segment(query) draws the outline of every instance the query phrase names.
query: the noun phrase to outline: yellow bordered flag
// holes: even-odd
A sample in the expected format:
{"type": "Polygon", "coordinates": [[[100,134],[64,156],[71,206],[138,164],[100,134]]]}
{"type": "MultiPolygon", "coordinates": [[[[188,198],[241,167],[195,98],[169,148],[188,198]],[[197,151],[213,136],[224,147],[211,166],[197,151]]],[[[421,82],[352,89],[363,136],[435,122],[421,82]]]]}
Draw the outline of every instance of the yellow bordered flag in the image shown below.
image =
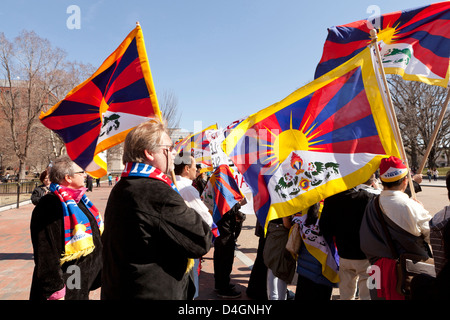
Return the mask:
{"type": "Polygon", "coordinates": [[[137,25],[116,50],[109,56],[92,76],[69,92],[66,97],[40,116],[42,124],[56,133],[63,139],[70,158],[93,177],[98,178],[104,176],[107,172],[106,160],[102,158],[100,153],[124,141],[128,132],[141,123],[154,118],[161,119],[161,114],[158,103],[146,51],[141,27],[137,25]]]}
{"type": "Polygon", "coordinates": [[[371,54],[368,48],[342,65],[294,92],[284,99],[252,115],[240,123],[228,136],[223,144],[224,150],[236,166],[253,192],[254,210],[260,223],[267,227],[268,221],[294,214],[325,198],[355,186],[367,180],[379,166],[381,159],[392,155],[400,157],[399,151],[378,84],[371,54]]]}

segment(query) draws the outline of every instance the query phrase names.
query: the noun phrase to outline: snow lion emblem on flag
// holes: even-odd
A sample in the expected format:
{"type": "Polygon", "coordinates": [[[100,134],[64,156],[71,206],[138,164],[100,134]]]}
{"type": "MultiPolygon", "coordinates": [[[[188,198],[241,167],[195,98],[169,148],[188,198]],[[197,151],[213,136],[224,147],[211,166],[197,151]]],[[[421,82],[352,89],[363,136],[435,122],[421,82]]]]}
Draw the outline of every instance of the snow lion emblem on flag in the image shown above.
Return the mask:
{"type": "Polygon", "coordinates": [[[325,183],[331,179],[333,175],[339,176],[339,164],[334,162],[328,162],[324,163],[319,161],[311,162],[307,163],[307,167],[306,170],[302,168],[304,161],[299,155],[293,152],[290,160],[291,166],[296,172],[286,172],[278,181],[274,189],[278,194],[281,197],[285,199],[297,196],[302,191],[307,191],[311,185],[314,187],[325,183]]]}

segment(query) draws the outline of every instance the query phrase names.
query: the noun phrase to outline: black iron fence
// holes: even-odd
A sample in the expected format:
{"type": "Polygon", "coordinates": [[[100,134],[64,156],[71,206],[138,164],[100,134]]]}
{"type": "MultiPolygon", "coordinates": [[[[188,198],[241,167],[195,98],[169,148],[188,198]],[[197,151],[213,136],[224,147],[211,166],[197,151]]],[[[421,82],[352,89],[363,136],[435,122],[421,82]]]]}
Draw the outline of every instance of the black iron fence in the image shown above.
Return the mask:
{"type": "Polygon", "coordinates": [[[35,181],[25,180],[20,180],[19,182],[15,182],[1,183],[0,186],[0,194],[17,194],[18,192],[23,194],[24,193],[32,193],[35,187],[41,184],[42,184],[39,180],[35,181]]]}
{"type": "Polygon", "coordinates": [[[27,180],[23,179],[25,180],[20,180],[16,182],[0,183],[0,207],[7,205],[15,204],[15,202],[19,208],[19,203],[25,199],[29,199],[35,187],[42,184],[39,180],[27,180]]]}

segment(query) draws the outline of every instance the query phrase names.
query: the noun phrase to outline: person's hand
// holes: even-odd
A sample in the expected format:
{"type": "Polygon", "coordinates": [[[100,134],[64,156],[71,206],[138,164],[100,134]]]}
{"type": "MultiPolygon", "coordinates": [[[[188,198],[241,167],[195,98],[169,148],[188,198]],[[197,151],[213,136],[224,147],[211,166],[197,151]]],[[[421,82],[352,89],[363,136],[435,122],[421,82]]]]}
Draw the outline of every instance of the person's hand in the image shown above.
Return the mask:
{"type": "Polygon", "coordinates": [[[421,174],[416,174],[412,177],[413,181],[416,181],[419,185],[423,180],[423,175],[421,174]]]}
{"type": "Polygon", "coordinates": [[[239,203],[242,207],[243,206],[247,203],[247,199],[245,198],[244,198],[240,200],[239,203]]]}

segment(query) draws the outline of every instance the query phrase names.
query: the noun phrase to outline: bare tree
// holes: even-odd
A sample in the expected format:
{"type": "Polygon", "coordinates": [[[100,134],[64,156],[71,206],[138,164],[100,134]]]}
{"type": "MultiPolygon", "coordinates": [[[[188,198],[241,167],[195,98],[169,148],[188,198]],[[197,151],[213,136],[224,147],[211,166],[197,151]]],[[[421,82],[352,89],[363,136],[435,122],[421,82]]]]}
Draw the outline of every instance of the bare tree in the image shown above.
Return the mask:
{"type": "MultiPolygon", "coordinates": [[[[432,136],[447,94],[446,88],[428,85],[422,82],[410,81],[405,81],[401,77],[393,75],[388,78],[393,103],[395,108],[405,147],[405,150],[411,159],[410,165],[413,167],[419,167],[419,157],[424,155],[432,136]]],[[[450,136],[450,121],[447,110],[447,114],[442,123],[428,157],[428,166],[432,167],[436,166],[436,161],[440,151],[444,152],[450,136]]]]}
{"type": "MultiPolygon", "coordinates": [[[[50,161],[64,152],[65,147],[63,142],[58,135],[44,127],[39,120],[40,113],[47,110],[65,97],[68,92],[93,74],[95,70],[93,65],[66,61],[66,53],[60,49],[52,47],[49,41],[39,37],[34,31],[22,31],[13,41],[9,41],[4,34],[0,32],[0,142],[0,156],[4,167],[6,161],[12,164],[15,157],[18,161],[18,166],[13,165],[14,171],[19,173],[20,178],[24,178],[26,166],[30,167],[34,172],[46,167],[50,161]]],[[[180,118],[177,114],[177,107],[178,101],[175,95],[168,91],[164,91],[160,98],[160,107],[169,127],[178,126],[180,118]]]]}
{"type": "Polygon", "coordinates": [[[4,82],[2,93],[0,97],[0,112],[8,124],[6,146],[12,149],[19,162],[18,171],[21,179],[25,177],[25,164],[29,153],[30,147],[34,142],[36,135],[36,126],[39,125],[38,118],[45,105],[49,104],[54,92],[61,84],[61,75],[66,54],[61,49],[52,48],[48,40],[40,38],[35,32],[23,31],[12,42],[8,41],[2,32],[0,36],[0,64],[4,82]]]}
{"type": "Polygon", "coordinates": [[[181,115],[177,115],[178,111],[178,99],[172,91],[164,90],[161,95],[158,95],[158,99],[161,112],[163,117],[167,122],[167,128],[175,128],[179,126],[181,115]]]}

